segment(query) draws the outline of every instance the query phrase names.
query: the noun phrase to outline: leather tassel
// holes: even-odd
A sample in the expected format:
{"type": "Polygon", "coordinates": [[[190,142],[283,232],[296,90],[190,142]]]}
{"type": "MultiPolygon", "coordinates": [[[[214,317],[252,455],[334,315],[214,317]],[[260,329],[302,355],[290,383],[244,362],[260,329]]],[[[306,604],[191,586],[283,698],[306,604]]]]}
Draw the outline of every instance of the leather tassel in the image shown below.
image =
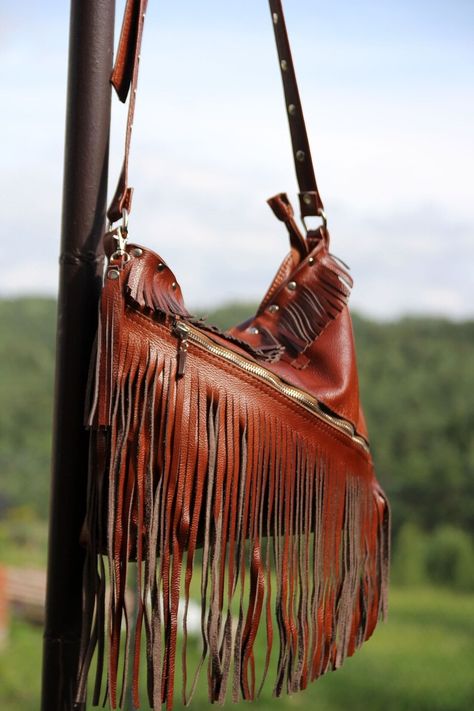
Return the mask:
{"type": "Polygon", "coordinates": [[[108,701],[112,708],[125,707],[129,679],[135,708],[140,706],[138,678],[143,662],[147,668],[147,701],[151,707],[173,709],[178,635],[183,635],[181,660],[184,704],[190,703],[206,658],[209,700],[222,703],[229,692],[234,701],[255,699],[273,668],[272,694],[293,693],[328,671],[339,667],[372,633],[377,620],[385,615],[389,549],[389,511],[386,499],[376,484],[369,455],[344,452],[345,444],[331,450],[331,433],[321,429],[321,437],[314,438],[314,424],[300,430],[288,421],[285,402],[275,399],[271,408],[260,398],[250,398],[219,383],[188,354],[186,371],[178,378],[178,358],[152,340],[130,330],[121,332],[120,348],[115,341],[114,309],[118,308],[114,284],[104,296],[88,422],[91,430],[87,520],[87,555],[84,579],[84,624],[76,702],[85,701],[87,673],[96,649],[97,667],[93,704],[108,701]],[[191,583],[196,576],[200,580],[202,655],[191,676],[187,656],[187,622],[191,583]],[[256,669],[255,648],[263,640],[266,647],[264,668],[256,669]],[[130,581],[135,591],[134,609],[126,589],[130,581]],[[178,611],[184,594],[184,620],[178,624],[178,611]],[[202,552],[202,565],[195,562],[197,548],[202,552]],[[98,403],[107,404],[100,417],[98,403]],[[107,668],[105,689],[102,678],[107,668]]]}
{"type": "Polygon", "coordinates": [[[271,300],[274,308],[278,307],[278,314],[270,321],[264,307],[260,308],[252,324],[261,333],[261,347],[276,340],[288,349],[294,356],[303,353],[321,334],[332,320],[336,318],[348,302],[352,285],[352,279],[347,270],[340,261],[328,252],[326,245],[320,244],[313,253],[313,264],[306,260],[290,276],[295,287],[293,292],[288,290],[289,281],[282,284],[271,300]],[[268,331],[272,337],[268,341],[268,331]],[[272,330],[268,327],[272,324],[272,330]]]}

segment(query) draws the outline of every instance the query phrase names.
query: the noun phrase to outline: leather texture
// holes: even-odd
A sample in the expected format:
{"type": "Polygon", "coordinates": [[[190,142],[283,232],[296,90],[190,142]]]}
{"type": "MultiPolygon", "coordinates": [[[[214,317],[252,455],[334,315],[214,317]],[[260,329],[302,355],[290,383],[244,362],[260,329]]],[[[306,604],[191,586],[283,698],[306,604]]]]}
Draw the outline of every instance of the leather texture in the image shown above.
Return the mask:
{"type": "MultiPolygon", "coordinates": [[[[83,532],[89,555],[84,580],[84,637],[76,701],[84,702],[87,677],[94,649],[99,648],[93,704],[100,703],[103,666],[107,662],[107,696],[112,708],[123,707],[126,697],[125,669],[133,664],[132,692],[135,708],[141,706],[138,687],[142,633],[145,629],[149,705],[173,707],[180,598],[188,608],[197,549],[202,551],[201,585],[203,610],[202,657],[188,689],[186,659],[182,660],[184,701],[191,701],[202,664],[208,655],[209,701],[223,702],[230,685],[234,701],[255,699],[268,674],[272,648],[279,642],[279,659],[272,693],[295,692],[329,670],[338,668],[372,633],[379,618],[385,616],[389,557],[389,506],[377,482],[369,449],[361,437],[349,436],[239,364],[242,360],[278,376],[294,366],[283,359],[284,349],[253,345],[193,318],[186,309],[176,277],[160,256],[140,245],[127,246],[128,258],[111,259],[102,294],[97,341],[92,359],[86,425],[91,431],[88,513],[83,532]],[[258,687],[253,646],[265,628],[267,656],[258,687]],[[190,327],[212,344],[210,348],[187,342],[183,364],[183,342],[176,325],[190,327]],[[131,611],[125,588],[132,575],[138,602],[136,631],[132,634],[129,623],[131,611]],[[214,351],[216,346],[239,360],[231,363],[214,351]],[[125,622],[125,651],[120,650],[125,622]],[[108,575],[101,555],[108,559],[108,575]],[[231,612],[238,601],[240,613],[231,612]],[[107,577],[111,588],[107,602],[107,577]]],[[[328,391],[334,399],[332,351],[340,347],[329,331],[333,326],[349,361],[353,345],[343,344],[351,322],[345,306],[318,338],[328,337],[323,351],[332,360],[325,389],[323,373],[311,382],[306,394],[328,391]]],[[[186,649],[186,621],[182,630],[186,649]]]]}
{"type": "MultiPolygon", "coordinates": [[[[231,333],[258,349],[268,340],[275,340],[286,345],[286,351],[274,366],[275,372],[289,382],[312,393],[331,410],[343,417],[349,419],[364,437],[369,437],[359,399],[359,389],[353,331],[347,303],[352,285],[352,280],[345,266],[329,254],[329,234],[326,227],[321,227],[317,232],[309,233],[306,239],[306,253],[293,249],[285,259],[254,317],[231,329],[231,333]]],[[[294,226],[287,224],[291,245],[293,240],[294,226]]]]}
{"type": "MultiPolygon", "coordinates": [[[[186,307],[178,279],[163,258],[142,244],[129,244],[127,222],[103,236],[108,261],[100,303],[97,335],[91,356],[85,418],[90,435],[87,512],[82,535],[87,554],[84,576],[83,632],[75,702],[84,705],[90,666],[97,653],[92,704],[109,702],[112,709],[128,707],[129,685],[134,708],[140,708],[139,678],[142,664],[146,665],[148,706],[174,708],[176,669],[182,669],[182,703],[189,704],[206,658],[209,702],[224,703],[229,689],[233,702],[256,699],[271,674],[274,696],[301,690],[324,673],[337,668],[367,640],[386,613],[390,546],[390,508],[375,475],[359,393],[355,348],[348,303],[353,283],[347,266],[330,252],[330,237],[313,169],[281,2],[270,1],[300,192],[301,217],[320,215],[323,224],[317,229],[301,231],[286,193],[279,193],[267,202],[288,233],[289,250],[253,317],[225,332],[192,315],[186,307]],[[188,674],[187,620],[192,584],[197,577],[201,596],[201,657],[192,677],[188,674]],[[256,646],[265,644],[264,662],[257,664],[256,646]],[[183,636],[181,659],[176,659],[178,634],[183,636]],[[126,590],[134,588],[134,604],[126,590]]],[[[146,1],[128,0],[112,80],[121,101],[130,96],[124,163],[108,215],[112,222],[128,215],[132,191],[128,184],[128,160],[146,1]]]]}

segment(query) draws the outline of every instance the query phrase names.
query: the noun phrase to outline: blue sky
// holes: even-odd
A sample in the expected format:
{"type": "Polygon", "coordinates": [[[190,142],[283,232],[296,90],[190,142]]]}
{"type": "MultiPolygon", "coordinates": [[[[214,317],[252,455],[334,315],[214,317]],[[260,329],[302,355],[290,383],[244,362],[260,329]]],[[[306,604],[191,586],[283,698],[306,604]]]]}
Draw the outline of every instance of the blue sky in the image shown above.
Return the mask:
{"type": "MultiPolygon", "coordinates": [[[[333,252],[350,264],[355,281],[352,306],[375,317],[390,318],[407,312],[473,317],[474,203],[474,92],[474,5],[473,1],[323,2],[312,0],[287,0],[285,8],[319,183],[328,213],[333,252]]],[[[145,31],[131,167],[135,196],[130,226],[133,240],[156,249],[175,270],[189,304],[208,306],[235,298],[259,299],[286,250],[285,233],[264,202],[272,195],[284,190],[296,201],[297,189],[267,0],[224,3],[214,0],[150,3],[145,31]]],[[[56,293],[61,201],[68,30],[68,2],[26,2],[0,5],[0,77],[3,99],[0,128],[3,139],[0,190],[3,206],[0,235],[5,260],[0,294],[56,293]]],[[[121,160],[124,107],[114,106],[112,135],[111,192],[121,160]]]]}

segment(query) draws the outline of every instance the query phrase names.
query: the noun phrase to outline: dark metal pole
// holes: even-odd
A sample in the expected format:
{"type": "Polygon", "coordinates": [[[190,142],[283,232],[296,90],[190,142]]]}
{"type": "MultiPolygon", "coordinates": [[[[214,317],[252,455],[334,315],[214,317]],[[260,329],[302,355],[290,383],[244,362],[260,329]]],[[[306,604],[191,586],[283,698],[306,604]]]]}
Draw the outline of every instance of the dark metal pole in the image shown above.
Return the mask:
{"type": "Polygon", "coordinates": [[[100,292],[102,264],[101,238],[105,221],[110,115],[110,76],[113,54],[114,0],[71,0],[69,61],[62,221],[57,322],[56,369],[52,456],[52,481],[50,513],[49,550],[43,661],[42,711],[71,711],[79,648],[81,619],[81,581],[84,553],[79,543],[79,536],[85,508],[88,436],[83,426],[84,399],[90,353],[97,323],[97,306],[100,292]]]}

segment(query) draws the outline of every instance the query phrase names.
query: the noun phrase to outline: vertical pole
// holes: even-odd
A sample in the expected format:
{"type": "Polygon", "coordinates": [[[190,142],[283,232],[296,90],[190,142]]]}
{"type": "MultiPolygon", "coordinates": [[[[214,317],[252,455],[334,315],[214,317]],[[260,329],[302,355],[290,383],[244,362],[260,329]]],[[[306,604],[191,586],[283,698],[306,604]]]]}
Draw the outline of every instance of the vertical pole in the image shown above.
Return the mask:
{"type": "Polygon", "coordinates": [[[68,83],[62,220],[57,317],[56,367],[52,452],[52,472],[46,612],[43,653],[42,711],[71,711],[79,650],[82,606],[81,582],[84,553],[78,542],[85,509],[88,437],[83,425],[84,399],[90,354],[97,324],[97,306],[100,292],[103,257],[101,242],[105,221],[110,117],[110,76],[113,54],[114,0],[71,0],[68,83]]]}

